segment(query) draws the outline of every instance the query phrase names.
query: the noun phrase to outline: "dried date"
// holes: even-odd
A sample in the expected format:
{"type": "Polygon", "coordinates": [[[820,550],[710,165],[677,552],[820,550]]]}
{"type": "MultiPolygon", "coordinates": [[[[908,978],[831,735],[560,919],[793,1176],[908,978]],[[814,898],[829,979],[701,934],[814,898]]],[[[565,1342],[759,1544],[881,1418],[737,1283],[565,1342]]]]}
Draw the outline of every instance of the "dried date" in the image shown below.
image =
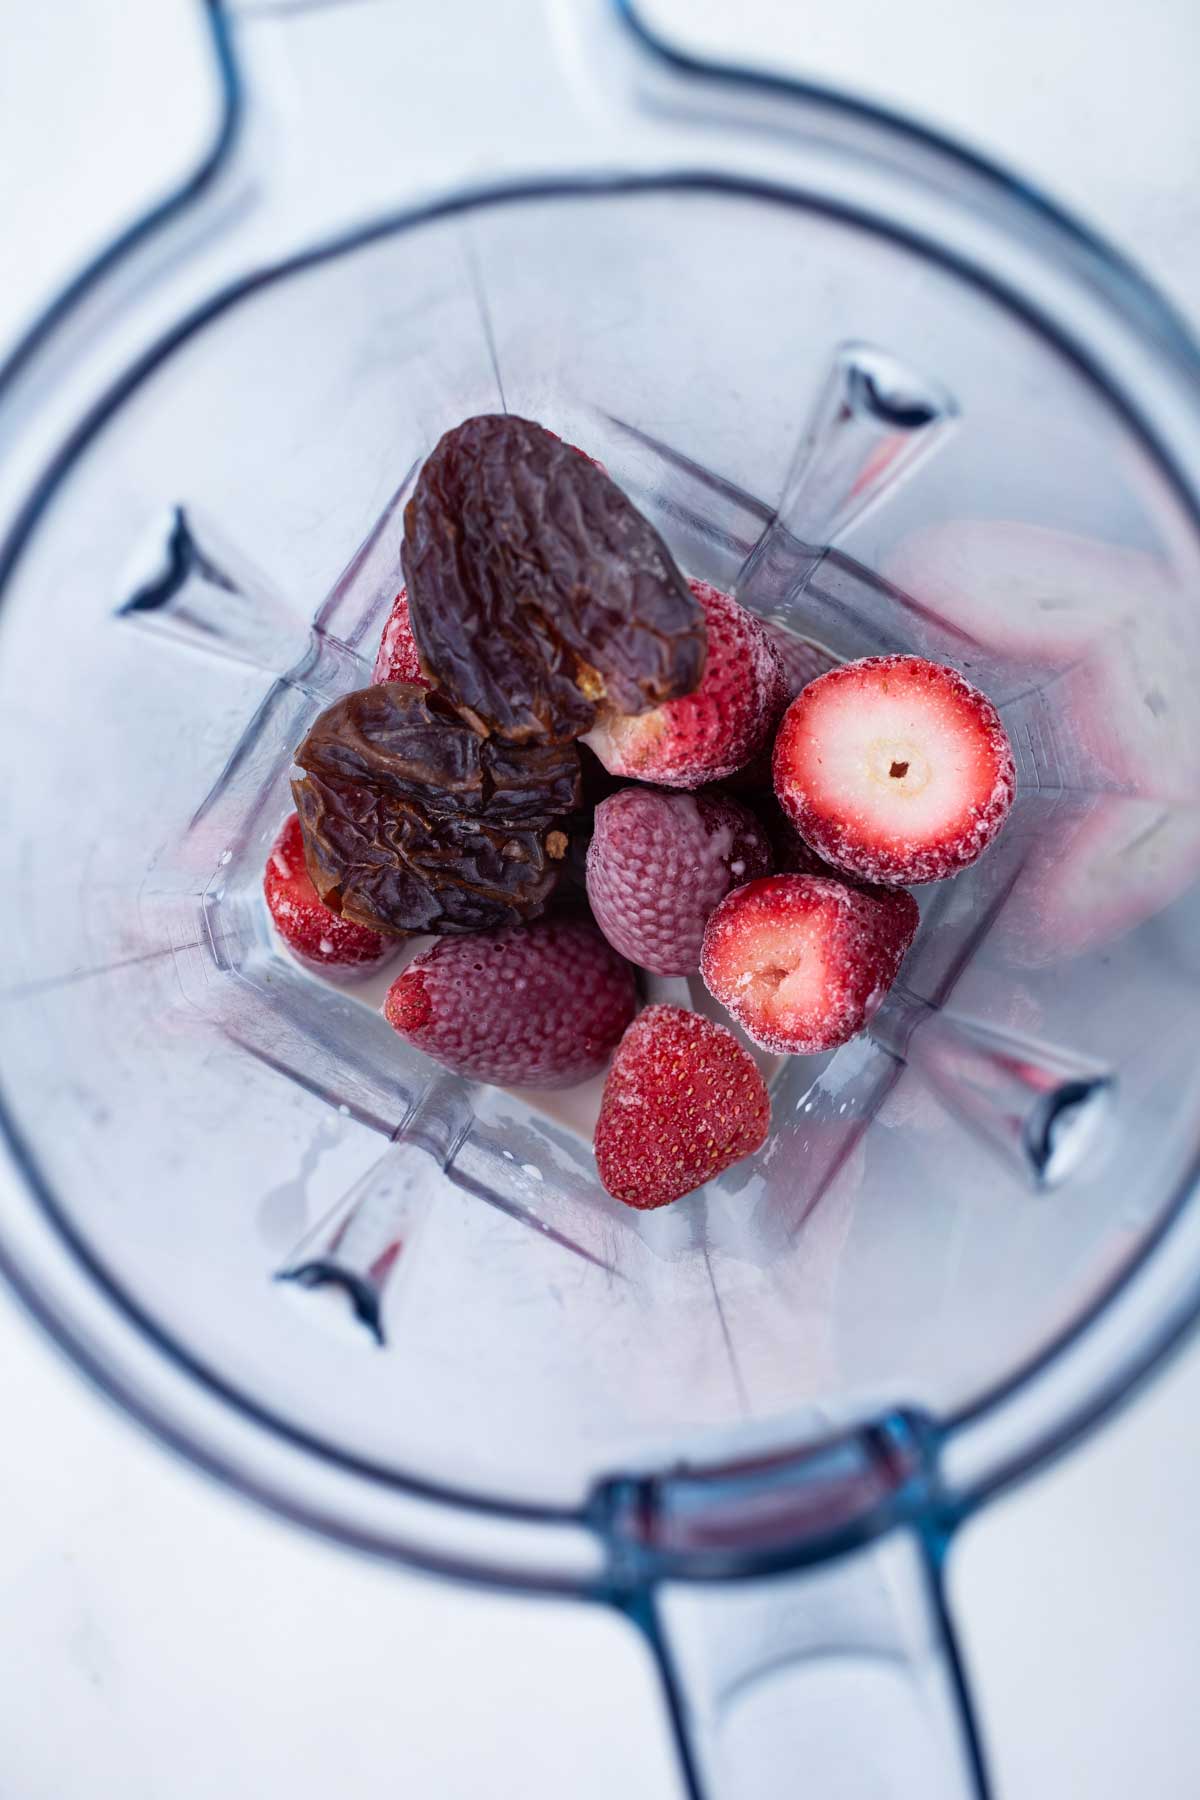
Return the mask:
{"type": "Polygon", "coordinates": [[[296,760],[306,771],[332,781],[364,783],[396,797],[411,798],[439,813],[465,812],[501,823],[551,817],[573,810],[579,803],[580,759],[573,745],[516,745],[481,736],[442,701],[410,683],[394,682],[371,686],[342,696],[318,717],[296,754],[296,760]]]}
{"type": "Polygon", "coordinates": [[[400,798],[358,784],[333,782],[310,775],[292,785],[305,843],[307,867],[323,903],[346,919],[392,935],[471,932],[539,916],[558,883],[558,857],[566,851],[566,834],[543,826],[496,826],[465,814],[433,815],[412,798],[400,798]]]}
{"type": "Polygon", "coordinates": [[[443,436],[425,463],[406,511],[402,554],[412,626],[424,671],[439,690],[484,732],[518,743],[565,743],[590,730],[602,699],[623,713],[637,713],[693,690],[702,676],[706,646],[704,616],[661,538],[603,471],[531,421],[505,415],[472,417],[443,436]]]}
{"type": "Polygon", "coordinates": [[[347,919],[393,935],[468,932],[539,916],[556,886],[569,841],[557,818],[579,805],[579,762],[574,746],[515,746],[484,740],[413,685],[391,682],[342,697],[319,717],[295,755],[306,775],[292,784],[310,873],[322,902],[347,919]]]}

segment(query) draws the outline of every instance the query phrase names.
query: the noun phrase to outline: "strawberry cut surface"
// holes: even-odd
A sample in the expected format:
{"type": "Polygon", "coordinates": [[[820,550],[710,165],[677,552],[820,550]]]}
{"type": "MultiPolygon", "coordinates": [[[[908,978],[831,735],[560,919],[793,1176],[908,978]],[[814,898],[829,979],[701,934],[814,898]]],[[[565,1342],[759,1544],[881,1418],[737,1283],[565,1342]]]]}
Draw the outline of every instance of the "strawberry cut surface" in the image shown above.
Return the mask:
{"type": "Polygon", "coordinates": [[[821,876],[784,874],[752,882],[731,893],[716,909],[706,927],[700,969],[706,986],[758,1045],[777,1054],[815,1054],[839,1047],[863,1030],[893,983],[916,930],[919,914],[911,895],[897,890],[868,890],[821,876]]]}
{"type": "Polygon", "coordinates": [[[944,879],[971,865],[994,840],[1010,810],[1017,780],[1011,745],[994,705],[955,670],[914,656],[887,656],[840,665],[807,686],[787,710],[775,742],[773,769],[777,799],[807,843],[833,866],[865,882],[898,886],[944,879]]]}

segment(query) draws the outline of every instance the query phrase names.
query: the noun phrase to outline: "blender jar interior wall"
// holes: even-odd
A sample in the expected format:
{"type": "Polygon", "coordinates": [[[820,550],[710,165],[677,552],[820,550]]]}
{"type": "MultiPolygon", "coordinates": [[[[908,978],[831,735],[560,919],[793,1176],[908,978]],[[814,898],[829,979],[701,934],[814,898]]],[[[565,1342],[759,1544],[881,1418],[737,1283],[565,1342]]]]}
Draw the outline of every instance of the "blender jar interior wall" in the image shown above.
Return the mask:
{"type": "Polygon", "coordinates": [[[239,296],[160,358],[88,445],[49,507],[9,585],[0,658],[8,846],[4,1079],[14,1114],[73,1232],[116,1291],[188,1360],[278,1419],[345,1453],[482,1494],[570,1505],[603,1473],[704,1444],[804,1437],[894,1403],[952,1415],[1027,1362],[1134,1256],[1187,1166],[1196,1113],[1197,948],[1189,886],[1200,864],[1196,744],[1186,724],[1200,657],[1193,606],[1197,550],[1147,451],[1089,376],[1012,309],[916,250],[816,209],[701,183],[513,200],[374,238],[239,296]],[[398,579],[399,510],[416,466],[440,432],[472,412],[505,408],[543,422],[598,457],[657,522],[685,570],[731,587],[766,529],[806,551],[796,449],[840,343],[877,344],[952,394],[958,418],[935,453],[880,495],[776,611],[843,657],[905,647],[958,665],[999,703],[1019,757],[1020,801],[996,849],[958,882],[922,892],[923,925],[904,980],[1031,1080],[1055,1050],[1113,1078],[1104,1124],[1051,1191],[981,1129],[970,1069],[909,1059],[876,1035],[851,1043],[820,1068],[796,1058],[774,1081],[772,1138],[760,1156],[661,1217],[629,1214],[599,1190],[586,1141],[515,1096],[444,1083],[347,989],[337,993],[291,966],[269,936],[259,898],[262,863],[288,802],[291,749],[332,694],[363,683],[398,579]],[[390,1158],[437,1200],[383,1290],[386,1349],[349,1324],[341,1299],[271,1284],[297,1242],[390,1158]],[[185,540],[190,564],[162,606],[134,606],[185,540]],[[444,1174],[421,1148],[432,1120],[444,1174]]]}

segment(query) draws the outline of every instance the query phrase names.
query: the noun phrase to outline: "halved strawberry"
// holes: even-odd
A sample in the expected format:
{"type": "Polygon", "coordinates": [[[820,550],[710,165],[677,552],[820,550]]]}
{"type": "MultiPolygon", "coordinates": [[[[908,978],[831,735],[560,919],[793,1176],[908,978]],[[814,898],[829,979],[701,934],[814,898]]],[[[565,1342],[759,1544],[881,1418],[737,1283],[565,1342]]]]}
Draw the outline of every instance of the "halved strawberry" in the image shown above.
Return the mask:
{"type": "Polygon", "coordinates": [[[646,1008],[625,1033],[607,1077],[594,1142],[598,1172],[609,1194],[638,1209],[655,1209],[687,1194],[761,1147],[769,1129],[770,1103],[765,1084],[752,1058],[728,1029],[681,1007],[657,1005],[646,1008]]]}
{"type": "Polygon", "coordinates": [[[402,588],[397,595],[384,628],[372,675],[372,685],[398,681],[427,686],[420,668],[419,655],[411,626],[406,587],[402,588]]]}
{"type": "Polygon", "coordinates": [[[883,656],[841,665],[809,684],[788,709],[776,739],[773,766],[778,801],[806,841],[833,866],[867,882],[896,886],[948,878],[973,863],[992,842],[1005,820],[1015,794],[1016,778],[1012,748],[994,705],[955,670],[914,656],[883,656]]]}
{"type": "Polygon", "coordinates": [[[707,654],[702,681],[692,693],[634,716],[607,711],[585,739],[611,773],[671,787],[691,789],[726,778],[752,760],[766,742],[787,697],[782,664],[760,621],[729,596],[702,581],[690,580],[691,592],[704,608],[707,628],[707,654]]]}
{"type": "Polygon", "coordinates": [[[378,965],[397,950],[399,942],[334,914],[321,901],[306,868],[302,834],[298,815],[292,812],[282,826],[267,861],[263,882],[264,895],[275,928],[297,958],[322,968],[368,968],[378,965]]]}
{"type": "MultiPolygon", "coordinates": [[[[815,642],[795,635],[791,631],[763,618],[759,623],[778,655],[783,673],[783,696],[779,704],[780,715],[808,684],[837,664],[839,660],[815,642]]],[[[757,788],[772,788],[772,733],[768,732],[765,742],[753,759],[726,782],[729,790],[735,793],[749,793],[757,788]]]]}
{"type": "Polygon", "coordinates": [[[700,967],[705,984],[757,1044],[777,1054],[813,1054],[839,1047],[863,1029],[891,986],[915,933],[920,914],[911,895],[901,891],[857,888],[823,876],[779,875],[755,881],[732,892],[715,910],[706,927],[700,967]]]}

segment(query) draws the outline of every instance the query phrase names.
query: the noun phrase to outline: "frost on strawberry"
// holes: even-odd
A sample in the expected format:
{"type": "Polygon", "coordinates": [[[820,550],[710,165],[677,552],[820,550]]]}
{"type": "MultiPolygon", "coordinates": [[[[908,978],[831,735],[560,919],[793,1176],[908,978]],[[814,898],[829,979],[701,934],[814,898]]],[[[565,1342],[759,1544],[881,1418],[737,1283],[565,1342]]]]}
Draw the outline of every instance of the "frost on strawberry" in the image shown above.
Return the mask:
{"type": "Polygon", "coordinates": [[[624,1035],[607,1078],[594,1141],[598,1172],[607,1192],[631,1207],[651,1210],[683,1197],[763,1146],[769,1128],[770,1104],[766,1087],[753,1060],[728,1029],[683,1008],[659,1005],[647,1008],[624,1035]]]}
{"type": "Polygon", "coordinates": [[[806,842],[834,867],[863,881],[898,886],[944,879],[971,865],[991,844],[1006,819],[1015,794],[1016,774],[1012,748],[994,705],[956,671],[916,656],[872,657],[835,668],[808,685],[788,709],[775,742],[773,769],[777,799],[806,842]]]}
{"type": "Polygon", "coordinates": [[[913,897],[902,891],[855,887],[826,877],[792,874],[760,879],[732,892],[716,909],[706,928],[700,968],[706,986],[758,1045],[777,1054],[816,1054],[848,1042],[865,1027],[892,984],[914,936],[919,916],[913,897]]]}
{"type": "Polygon", "coordinates": [[[384,627],[372,674],[372,683],[403,682],[423,687],[427,686],[421,671],[418,651],[411,625],[406,588],[402,588],[397,595],[384,627]]]}
{"type": "Polygon", "coordinates": [[[749,809],[730,798],[630,786],[606,798],[597,809],[587,860],[587,893],[596,921],[610,942],[628,959],[657,974],[682,975],[697,970],[705,924],[713,909],[731,888],[768,872],[772,865],[766,830],[749,809]]]}
{"type": "Polygon", "coordinates": [[[375,931],[340,917],[322,903],[307,870],[299,818],[292,812],[281,828],[267,861],[263,882],[264,896],[276,930],[295,956],[317,967],[350,969],[374,967],[395,951],[396,944],[375,931]]]}
{"type": "Polygon", "coordinates": [[[405,1040],[455,1073],[501,1086],[568,1087],[600,1073],[634,1015],[637,999],[633,970],[585,918],[562,916],[441,941],[412,961],[392,985],[384,1001],[384,1017],[405,1040]]]}
{"type": "MultiPolygon", "coordinates": [[[[815,642],[798,636],[769,620],[759,619],[760,626],[779,657],[783,678],[783,691],[778,710],[780,715],[808,684],[838,664],[838,659],[815,642]]],[[[772,740],[775,732],[772,727],[763,745],[752,760],[726,782],[732,792],[750,794],[759,788],[772,789],[772,740]]]]}
{"type": "Polygon", "coordinates": [[[729,596],[702,581],[691,580],[688,587],[704,609],[708,647],[703,676],[693,692],[633,716],[606,709],[586,739],[609,772],[669,787],[692,789],[729,777],[754,759],[767,742],[787,698],[782,664],[760,621],[729,596]]]}

